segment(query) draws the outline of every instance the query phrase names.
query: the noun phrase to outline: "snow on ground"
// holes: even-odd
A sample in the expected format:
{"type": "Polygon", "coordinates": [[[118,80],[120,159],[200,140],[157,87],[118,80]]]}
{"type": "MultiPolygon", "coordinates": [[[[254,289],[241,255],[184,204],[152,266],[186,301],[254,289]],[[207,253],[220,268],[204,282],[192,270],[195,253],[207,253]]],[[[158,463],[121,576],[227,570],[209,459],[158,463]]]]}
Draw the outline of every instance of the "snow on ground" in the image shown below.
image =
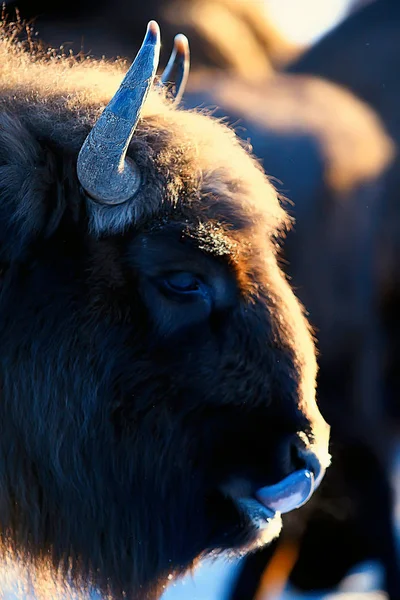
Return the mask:
{"type": "Polygon", "coordinates": [[[206,561],[197,569],[194,575],[188,575],[180,581],[171,585],[163,595],[161,600],[224,600],[232,578],[235,574],[235,570],[238,563],[233,561],[231,562],[223,558],[219,558],[214,560],[206,561]]]}
{"type": "MultiPolygon", "coordinates": [[[[232,580],[235,574],[237,563],[229,563],[221,558],[211,562],[206,561],[198,569],[194,576],[187,576],[181,581],[171,585],[163,595],[161,600],[226,600],[232,580]]],[[[382,574],[378,565],[371,563],[360,566],[347,576],[336,593],[327,591],[323,593],[296,594],[288,587],[282,595],[273,599],[269,596],[268,600],[386,600],[387,596],[380,590],[382,579],[382,574]]]]}

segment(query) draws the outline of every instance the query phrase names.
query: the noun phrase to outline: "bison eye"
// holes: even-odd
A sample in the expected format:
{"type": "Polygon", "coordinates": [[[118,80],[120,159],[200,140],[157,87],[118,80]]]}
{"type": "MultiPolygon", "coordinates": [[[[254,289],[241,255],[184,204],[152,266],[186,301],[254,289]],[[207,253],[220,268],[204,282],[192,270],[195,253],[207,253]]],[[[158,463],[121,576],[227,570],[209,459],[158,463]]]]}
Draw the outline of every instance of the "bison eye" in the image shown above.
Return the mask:
{"type": "Polygon", "coordinates": [[[166,292],[171,292],[175,294],[190,296],[198,295],[211,300],[211,291],[208,285],[207,285],[197,276],[190,272],[178,271],[176,272],[172,272],[165,276],[162,282],[163,287],[166,292]]]}
{"type": "Polygon", "coordinates": [[[185,272],[177,272],[169,275],[165,280],[166,284],[174,290],[180,292],[185,293],[199,290],[200,284],[199,279],[191,273],[185,272]]]}

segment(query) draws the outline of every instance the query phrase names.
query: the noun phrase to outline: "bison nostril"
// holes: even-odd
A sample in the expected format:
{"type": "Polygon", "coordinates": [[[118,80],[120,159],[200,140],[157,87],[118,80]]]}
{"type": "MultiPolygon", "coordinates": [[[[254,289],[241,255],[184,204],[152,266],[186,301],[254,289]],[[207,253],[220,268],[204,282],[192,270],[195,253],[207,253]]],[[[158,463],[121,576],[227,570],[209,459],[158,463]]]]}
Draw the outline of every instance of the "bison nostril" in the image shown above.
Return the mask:
{"type": "Polygon", "coordinates": [[[305,454],[305,444],[297,434],[293,435],[288,435],[284,437],[278,445],[277,450],[277,457],[279,457],[280,470],[279,479],[295,471],[302,469],[308,469],[308,463],[305,454]]]}
{"type": "Polygon", "coordinates": [[[318,487],[322,479],[325,470],[318,457],[309,444],[305,442],[303,437],[300,433],[292,438],[291,455],[291,461],[293,466],[293,470],[304,469],[308,470],[313,474],[315,482],[315,487],[318,487]]]}
{"type": "Polygon", "coordinates": [[[291,466],[293,471],[301,469],[308,469],[307,463],[303,456],[299,447],[298,440],[296,439],[291,442],[290,448],[290,460],[291,466]]]}
{"type": "Polygon", "coordinates": [[[320,461],[314,451],[312,450],[308,441],[306,442],[301,434],[297,434],[290,437],[286,442],[289,446],[286,451],[288,456],[290,456],[290,473],[301,469],[305,469],[311,472],[314,476],[315,480],[318,486],[323,473],[323,469],[320,461]]]}
{"type": "Polygon", "coordinates": [[[285,436],[276,444],[274,454],[274,463],[271,465],[272,469],[272,482],[276,483],[292,473],[301,469],[307,469],[307,463],[301,452],[301,442],[297,435],[290,434],[285,436]]]}

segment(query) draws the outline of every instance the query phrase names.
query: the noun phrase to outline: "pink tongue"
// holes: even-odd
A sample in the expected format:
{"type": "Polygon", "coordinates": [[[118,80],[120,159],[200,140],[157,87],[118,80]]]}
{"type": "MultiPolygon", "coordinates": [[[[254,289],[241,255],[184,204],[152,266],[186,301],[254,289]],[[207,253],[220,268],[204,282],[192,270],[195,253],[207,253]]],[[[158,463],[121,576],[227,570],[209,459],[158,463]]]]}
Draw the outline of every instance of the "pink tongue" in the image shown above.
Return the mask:
{"type": "Polygon", "coordinates": [[[298,508],[308,500],[314,491],[314,477],[313,473],[306,469],[302,469],[291,474],[283,480],[274,485],[264,487],[258,490],[255,495],[257,500],[266,507],[276,512],[286,513],[298,508]]]}

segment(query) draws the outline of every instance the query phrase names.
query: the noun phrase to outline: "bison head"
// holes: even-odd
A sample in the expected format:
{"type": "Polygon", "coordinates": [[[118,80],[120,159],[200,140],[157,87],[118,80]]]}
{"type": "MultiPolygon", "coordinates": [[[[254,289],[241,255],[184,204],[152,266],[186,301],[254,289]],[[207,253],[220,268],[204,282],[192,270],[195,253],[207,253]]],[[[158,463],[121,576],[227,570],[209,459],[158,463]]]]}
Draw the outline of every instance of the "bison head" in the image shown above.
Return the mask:
{"type": "MultiPolygon", "coordinates": [[[[152,21],[138,57],[107,107],[103,106],[120,74],[104,63],[54,61],[27,56],[4,38],[0,50],[3,72],[0,88],[0,254],[1,258],[0,365],[1,396],[0,481],[2,551],[16,554],[37,573],[50,571],[82,588],[92,584],[116,597],[154,598],[168,577],[189,568],[197,557],[221,550],[246,551],[269,541],[280,532],[280,514],[304,503],[319,482],[328,463],[328,429],[317,408],[315,398],[316,363],[313,342],[301,308],[277,264],[278,239],[289,222],[270,183],[230,130],[209,116],[179,110],[160,90],[151,89],[157,63],[159,37],[157,25],[152,21]]],[[[178,56],[186,56],[185,40],[177,40],[178,56]]]]}

